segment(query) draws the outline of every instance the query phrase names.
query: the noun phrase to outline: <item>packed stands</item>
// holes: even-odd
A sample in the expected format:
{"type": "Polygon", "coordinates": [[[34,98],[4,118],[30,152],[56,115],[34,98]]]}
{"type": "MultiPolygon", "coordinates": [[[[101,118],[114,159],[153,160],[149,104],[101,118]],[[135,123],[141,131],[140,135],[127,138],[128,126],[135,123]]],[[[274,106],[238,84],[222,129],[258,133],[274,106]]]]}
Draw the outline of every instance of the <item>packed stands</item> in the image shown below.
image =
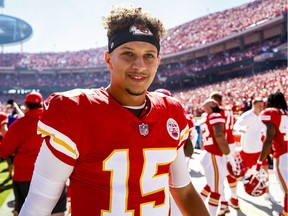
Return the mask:
{"type": "MultiPolygon", "coordinates": [[[[287,0],[256,0],[250,3],[234,8],[201,17],[168,30],[167,36],[163,38],[161,51],[162,61],[152,87],[165,87],[176,92],[180,89],[190,89],[184,92],[176,94],[184,104],[188,102],[194,104],[191,110],[196,112],[202,98],[207,96],[206,88],[224,88],[225,82],[232,86],[241,84],[242,80],[252,79],[259,76],[259,80],[266,76],[287,75],[287,61],[282,58],[274,60],[269,64],[262,59],[260,64],[254,60],[262,54],[276,55],[281,46],[287,50],[287,0]],[[270,68],[270,72],[263,73],[270,68]],[[251,74],[255,75],[247,79],[251,74]],[[210,86],[202,87],[209,84],[210,86]]],[[[54,91],[63,91],[75,88],[86,88],[107,86],[110,80],[110,75],[103,60],[106,47],[101,47],[96,49],[84,50],[76,52],[22,53],[1,53],[0,58],[0,101],[4,104],[10,97],[21,103],[24,95],[29,91],[38,90],[46,97],[54,91]]],[[[228,89],[233,96],[235,104],[240,104],[245,96],[238,95],[236,89],[228,89]]],[[[287,79],[282,78],[281,85],[286,85],[285,91],[287,91],[287,79]]],[[[264,82],[269,79],[263,78],[264,82]]],[[[250,96],[244,99],[249,100],[250,96]]]]}
{"type": "MultiPolygon", "coordinates": [[[[257,0],[250,3],[220,12],[207,15],[178,26],[169,30],[166,38],[163,38],[161,46],[161,55],[166,55],[175,53],[192,48],[200,47],[226,37],[243,31],[247,29],[251,28],[280,16],[287,12],[287,4],[286,0],[257,0]]],[[[45,68],[55,68],[96,67],[100,64],[104,64],[103,57],[106,47],[96,49],[84,50],[76,52],[44,53],[8,53],[0,56],[0,67],[11,67],[34,68],[41,71],[45,68]]]]}
{"type": "Polygon", "coordinates": [[[183,105],[187,113],[191,113],[198,118],[202,112],[201,105],[209,96],[212,91],[218,91],[222,92],[224,98],[223,104],[233,105],[233,111],[238,115],[247,110],[249,105],[253,99],[253,98],[258,97],[267,98],[270,93],[277,91],[283,92],[284,96],[288,101],[288,68],[283,68],[279,69],[275,69],[262,72],[257,74],[253,74],[243,77],[234,78],[229,80],[224,81],[206,85],[199,87],[191,89],[185,89],[173,92],[173,94],[183,105]]]}
{"type": "MultiPolygon", "coordinates": [[[[209,96],[212,91],[221,91],[223,94],[225,99],[224,104],[228,104],[233,105],[233,109],[236,114],[240,114],[248,109],[247,107],[254,97],[260,96],[266,98],[272,92],[279,90],[284,93],[285,96],[288,100],[288,68],[283,68],[277,69],[270,70],[255,74],[248,75],[244,77],[240,77],[220,82],[212,83],[195,88],[188,88],[176,91],[173,92],[173,96],[179,100],[183,105],[187,113],[192,113],[195,117],[199,117],[202,112],[201,105],[209,96]]],[[[17,94],[12,96],[10,95],[0,95],[0,101],[3,109],[7,100],[12,98],[20,104],[24,101],[25,94],[17,94]]]]}

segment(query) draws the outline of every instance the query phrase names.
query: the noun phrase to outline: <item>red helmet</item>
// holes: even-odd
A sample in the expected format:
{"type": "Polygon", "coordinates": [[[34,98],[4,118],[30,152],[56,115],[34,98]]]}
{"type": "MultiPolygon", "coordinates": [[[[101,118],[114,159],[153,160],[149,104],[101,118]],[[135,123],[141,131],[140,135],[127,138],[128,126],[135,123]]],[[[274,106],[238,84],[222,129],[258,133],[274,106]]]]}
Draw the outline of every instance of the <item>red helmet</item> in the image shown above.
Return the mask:
{"type": "Polygon", "coordinates": [[[256,174],[252,175],[246,179],[244,181],[244,188],[246,192],[247,193],[252,196],[257,197],[262,195],[266,192],[267,188],[268,179],[268,175],[264,169],[260,169],[256,174]]]}
{"type": "Polygon", "coordinates": [[[165,89],[157,89],[153,92],[159,92],[168,96],[172,96],[172,94],[169,90],[165,89]]]}
{"type": "Polygon", "coordinates": [[[240,178],[244,177],[245,174],[247,170],[246,166],[244,164],[242,159],[239,154],[235,154],[234,160],[235,162],[235,168],[237,169],[233,170],[232,164],[231,166],[231,162],[228,161],[227,163],[227,167],[229,174],[233,176],[235,178],[240,178]]]}

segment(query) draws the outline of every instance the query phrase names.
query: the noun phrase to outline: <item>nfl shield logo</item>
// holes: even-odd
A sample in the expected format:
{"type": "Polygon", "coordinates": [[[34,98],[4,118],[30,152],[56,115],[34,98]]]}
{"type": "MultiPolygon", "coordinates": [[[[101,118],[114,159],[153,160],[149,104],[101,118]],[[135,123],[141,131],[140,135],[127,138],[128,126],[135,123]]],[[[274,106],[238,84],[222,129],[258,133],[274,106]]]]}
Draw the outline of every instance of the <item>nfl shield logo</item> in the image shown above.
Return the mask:
{"type": "Polygon", "coordinates": [[[149,132],[148,125],[143,123],[140,125],[139,126],[139,131],[142,136],[144,136],[148,135],[149,132]]]}

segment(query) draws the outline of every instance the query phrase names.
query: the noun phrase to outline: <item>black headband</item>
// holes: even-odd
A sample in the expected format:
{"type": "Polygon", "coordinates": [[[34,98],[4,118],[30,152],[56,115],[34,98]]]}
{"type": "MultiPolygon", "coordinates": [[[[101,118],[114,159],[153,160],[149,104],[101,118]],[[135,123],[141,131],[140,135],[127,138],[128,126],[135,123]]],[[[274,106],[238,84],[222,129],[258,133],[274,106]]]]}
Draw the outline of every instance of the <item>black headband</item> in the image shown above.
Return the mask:
{"type": "Polygon", "coordinates": [[[157,48],[157,50],[159,55],[160,49],[160,43],[159,41],[152,33],[148,28],[139,28],[135,26],[132,26],[128,29],[117,31],[111,35],[108,41],[108,52],[110,53],[117,47],[125,43],[132,41],[140,41],[147,42],[153,45],[157,48]]]}

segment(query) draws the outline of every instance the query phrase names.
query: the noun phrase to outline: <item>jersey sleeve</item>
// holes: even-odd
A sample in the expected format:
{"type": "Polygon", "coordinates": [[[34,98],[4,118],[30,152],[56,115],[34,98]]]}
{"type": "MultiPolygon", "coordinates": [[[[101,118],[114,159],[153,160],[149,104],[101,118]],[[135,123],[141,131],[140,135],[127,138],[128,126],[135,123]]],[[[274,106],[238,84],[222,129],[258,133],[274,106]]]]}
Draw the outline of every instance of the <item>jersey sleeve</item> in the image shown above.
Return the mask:
{"type": "Polygon", "coordinates": [[[170,171],[170,179],[169,181],[170,187],[176,188],[180,188],[184,187],[190,183],[191,181],[189,173],[185,168],[186,166],[186,160],[184,152],[183,145],[182,147],[178,149],[178,153],[176,159],[171,163],[169,173],[170,171]]]}
{"type": "Polygon", "coordinates": [[[263,110],[260,114],[261,119],[263,123],[271,123],[275,125],[277,128],[277,124],[276,122],[278,119],[277,114],[277,110],[273,109],[265,109],[267,110],[263,110]]]}
{"type": "Polygon", "coordinates": [[[220,115],[222,114],[217,113],[213,113],[209,116],[208,120],[210,125],[225,124],[225,119],[220,115]]]}
{"type": "Polygon", "coordinates": [[[0,127],[3,127],[1,126],[8,123],[8,118],[7,114],[0,112],[0,127]]]}
{"type": "Polygon", "coordinates": [[[53,94],[47,98],[47,99],[44,103],[44,111],[38,123],[37,132],[44,137],[48,147],[55,156],[60,160],[65,163],[69,165],[74,165],[75,162],[79,155],[76,144],[71,138],[73,133],[77,133],[77,125],[72,121],[73,117],[73,112],[75,112],[75,107],[77,107],[77,100],[72,100],[68,97],[64,95],[58,94],[53,94]]]}

